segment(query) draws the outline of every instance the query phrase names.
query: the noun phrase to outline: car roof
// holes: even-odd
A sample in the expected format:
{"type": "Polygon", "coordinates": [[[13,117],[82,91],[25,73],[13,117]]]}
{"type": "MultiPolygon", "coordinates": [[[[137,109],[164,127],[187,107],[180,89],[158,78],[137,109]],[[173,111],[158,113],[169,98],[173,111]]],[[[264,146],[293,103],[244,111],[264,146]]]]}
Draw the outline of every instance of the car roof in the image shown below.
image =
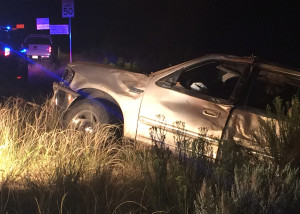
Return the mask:
{"type": "Polygon", "coordinates": [[[298,69],[292,68],[285,66],[272,63],[260,62],[259,65],[260,68],[271,71],[282,74],[285,74],[296,77],[298,79],[300,79],[300,70],[298,69]]]}
{"type": "Polygon", "coordinates": [[[29,41],[30,39],[39,38],[48,39],[52,45],[53,42],[53,40],[51,36],[52,35],[41,34],[29,34],[24,38],[23,42],[25,43],[29,41]]]}
{"type": "Polygon", "coordinates": [[[166,72],[173,69],[177,69],[179,67],[184,68],[188,68],[188,67],[196,64],[199,63],[199,64],[205,61],[215,60],[226,61],[236,63],[243,63],[251,65],[257,64],[260,68],[262,68],[274,71],[279,73],[292,75],[298,78],[300,78],[300,69],[288,67],[288,66],[278,64],[261,60],[258,57],[254,56],[248,56],[250,57],[245,56],[243,57],[231,55],[221,54],[208,54],[197,58],[165,69],[151,73],[150,75],[154,75],[166,72]]]}
{"type": "Polygon", "coordinates": [[[187,61],[182,63],[159,71],[153,72],[149,75],[155,75],[166,72],[167,71],[179,68],[179,67],[182,69],[187,68],[191,66],[193,66],[199,63],[200,64],[206,61],[221,60],[234,62],[239,63],[253,64],[255,57],[242,57],[230,55],[222,54],[208,54],[203,56],[187,61]]]}

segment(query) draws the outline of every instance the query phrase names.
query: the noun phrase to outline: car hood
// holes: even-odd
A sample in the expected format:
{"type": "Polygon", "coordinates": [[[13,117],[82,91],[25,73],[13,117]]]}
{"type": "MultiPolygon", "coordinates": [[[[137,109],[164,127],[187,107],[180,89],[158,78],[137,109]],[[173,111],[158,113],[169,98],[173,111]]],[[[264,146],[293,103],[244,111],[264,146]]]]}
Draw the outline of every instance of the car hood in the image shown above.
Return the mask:
{"type": "Polygon", "coordinates": [[[103,65],[94,63],[74,63],[67,66],[75,72],[74,78],[70,85],[70,88],[76,91],[82,89],[88,88],[92,88],[102,90],[108,92],[113,92],[117,94],[126,94],[133,91],[138,92],[143,92],[147,86],[151,78],[145,74],[137,73],[132,72],[118,69],[103,65]]]}

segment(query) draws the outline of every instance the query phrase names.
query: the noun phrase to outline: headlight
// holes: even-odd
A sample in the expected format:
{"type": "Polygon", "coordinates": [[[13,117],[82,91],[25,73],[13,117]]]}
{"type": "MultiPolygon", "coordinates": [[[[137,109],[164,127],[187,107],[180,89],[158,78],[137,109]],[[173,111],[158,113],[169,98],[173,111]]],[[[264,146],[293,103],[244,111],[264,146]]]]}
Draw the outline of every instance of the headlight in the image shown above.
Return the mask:
{"type": "Polygon", "coordinates": [[[64,73],[62,77],[62,80],[61,81],[64,85],[69,86],[71,82],[73,79],[74,75],[74,71],[69,68],[67,68],[64,73]]]}

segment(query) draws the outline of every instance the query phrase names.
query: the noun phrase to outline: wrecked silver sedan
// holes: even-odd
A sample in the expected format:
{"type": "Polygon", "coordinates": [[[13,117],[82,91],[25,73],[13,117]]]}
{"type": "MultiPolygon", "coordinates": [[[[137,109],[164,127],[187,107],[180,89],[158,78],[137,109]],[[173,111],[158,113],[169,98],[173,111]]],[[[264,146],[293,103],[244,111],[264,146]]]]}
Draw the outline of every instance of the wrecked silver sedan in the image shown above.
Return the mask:
{"type": "Polygon", "coordinates": [[[193,139],[199,137],[199,130],[205,130],[205,137],[210,140],[213,149],[212,155],[216,156],[217,144],[217,139],[232,138],[259,153],[260,149],[252,140],[253,131],[259,127],[259,119],[266,116],[265,110],[267,105],[272,103],[273,99],[279,95],[285,102],[300,93],[300,73],[294,70],[258,61],[255,57],[240,57],[224,55],[208,55],[147,75],[130,72],[98,64],[84,63],[73,63],[68,65],[60,83],[54,83],[54,92],[53,103],[65,110],[63,119],[66,126],[80,130],[92,131],[95,125],[101,123],[118,123],[122,125],[124,137],[148,143],[152,142],[150,130],[154,127],[162,127],[166,136],[164,140],[167,146],[176,147],[174,133],[181,133],[187,138],[193,139]]]}

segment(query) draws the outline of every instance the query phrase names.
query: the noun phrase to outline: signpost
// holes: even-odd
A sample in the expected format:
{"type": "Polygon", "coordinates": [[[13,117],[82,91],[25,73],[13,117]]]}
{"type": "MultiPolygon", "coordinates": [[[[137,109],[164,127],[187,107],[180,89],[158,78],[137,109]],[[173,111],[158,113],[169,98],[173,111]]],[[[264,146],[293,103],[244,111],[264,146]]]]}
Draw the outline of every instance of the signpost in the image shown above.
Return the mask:
{"type": "Polygon", "coordinates": [[[71,18],[75,17],[74,16],[74,0],[62,0],[62,17],[65,18],[69,18],[69,35],[70,51],[70,62],[72,62],[72,45],[71,38],[72,40],[71,31],[71,18]]]}

